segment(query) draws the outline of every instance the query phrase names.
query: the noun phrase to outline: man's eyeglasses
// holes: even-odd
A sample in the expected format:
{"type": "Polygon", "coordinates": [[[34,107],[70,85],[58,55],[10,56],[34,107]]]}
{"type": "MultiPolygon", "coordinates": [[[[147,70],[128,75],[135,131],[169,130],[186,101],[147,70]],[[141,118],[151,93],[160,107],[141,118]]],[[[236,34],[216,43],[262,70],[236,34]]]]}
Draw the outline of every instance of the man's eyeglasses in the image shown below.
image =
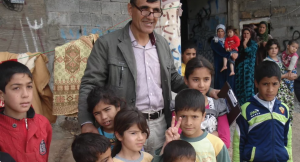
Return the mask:
{"type": "Polygon", "coordinates": [[[142,16],[149,16],[153,13],[153,16],[156,18],[160,18],[161,17],[163,13],[162,10],[158,12],[156,10],[156,12],[152,12],[145,10],[141,9],[137,6],[135,5],[137,4],[132,3],[131,4],[139,10],[140,10],[142,16]]]}

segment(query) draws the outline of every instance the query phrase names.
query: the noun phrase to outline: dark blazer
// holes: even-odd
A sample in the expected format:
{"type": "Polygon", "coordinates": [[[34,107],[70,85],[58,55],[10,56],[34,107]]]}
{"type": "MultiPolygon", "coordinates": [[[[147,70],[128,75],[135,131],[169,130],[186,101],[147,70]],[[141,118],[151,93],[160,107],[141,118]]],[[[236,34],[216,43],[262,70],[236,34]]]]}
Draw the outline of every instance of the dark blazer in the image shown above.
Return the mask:
{"type": "MultiPolygon", "coordinates": [[[[113,87],[120,96],[125,99],[128,106],[135,106],[136,96],[136,80],[137,76],[136,63],[134,54],[129,33],[130,21],[124,28],[100,37],[96,42],[88,59],[86,69],[83,77],[82,77],[79,95],[79,111],[78,116],[80,125],[81,124],[88,121],[94,121],[93,115],[87,111],[87,97],[90,91],[96,86],[108,86],[113,87]]],[[[164,101],[165,116],[168,126],[170,126],[171,120],[170,102],[172,97],[171,94],[171,90],[176,93],[185,88],[187,88],[182,77],[178,73],[174,65],[174,61],[167,40],[160,35],[154,32],[156,40],[156,46],[161,68],[161,85],[164,101]]]]}

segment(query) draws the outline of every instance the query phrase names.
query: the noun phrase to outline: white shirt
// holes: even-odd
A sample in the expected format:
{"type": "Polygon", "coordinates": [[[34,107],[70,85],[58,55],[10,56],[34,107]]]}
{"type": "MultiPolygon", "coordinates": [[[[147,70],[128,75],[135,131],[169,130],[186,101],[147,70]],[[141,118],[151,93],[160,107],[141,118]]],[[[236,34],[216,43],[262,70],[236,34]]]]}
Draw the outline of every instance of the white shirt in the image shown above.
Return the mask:
{"type": "Polygon", "coordinates": [[[254,97],[257,101],[261,103],[264,107],[268,108],[271,113],[273,110],[274,105],[276,97],[271,101],[265,101],[261,99],[258,97],[258,92],[254,97]]]}

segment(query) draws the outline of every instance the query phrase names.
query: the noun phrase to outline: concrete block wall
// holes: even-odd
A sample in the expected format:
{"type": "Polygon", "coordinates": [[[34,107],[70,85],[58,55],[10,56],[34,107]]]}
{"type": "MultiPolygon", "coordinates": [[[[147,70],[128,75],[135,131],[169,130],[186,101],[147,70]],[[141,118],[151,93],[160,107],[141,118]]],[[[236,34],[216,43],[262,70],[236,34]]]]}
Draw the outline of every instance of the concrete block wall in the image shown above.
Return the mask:
{"type": "MultiPolygon", "coordinates": [[[[247,20],[251,20],[261,18],[269,17],[270,19],[271,29],[270,33],[274,38],[278,39],[283,50],[283,41],[286,40],[292,39],[292,36],[295,31],[300,31],[300,0],[272,0],[270,5],[270,0],[239,0],[240,21],[247,20]]],[[[296,33],[296,39],[300,35],[296,33]]]]}
{"type": "MultiPolygon", "coordinates": [[[[47,23],[49,29],[48,31],[49,35],[47,44],[49,49],[53,49],[57,46],[61,45],[67,42],[78,39],[81,35],[87,35],[91,33],[96,34],[102,35],[115,30],[123,27],[130,19],[127,10],[127,5],[130,0],[45,0],[45,4],[48,18],[47,23]]],[[[48,67],[51,73],[53,68],[54,55],[49,57],[50,63],[48,67]]],[[[53,84],[53,80],[51,80],[51,88],[53,84]]]]}

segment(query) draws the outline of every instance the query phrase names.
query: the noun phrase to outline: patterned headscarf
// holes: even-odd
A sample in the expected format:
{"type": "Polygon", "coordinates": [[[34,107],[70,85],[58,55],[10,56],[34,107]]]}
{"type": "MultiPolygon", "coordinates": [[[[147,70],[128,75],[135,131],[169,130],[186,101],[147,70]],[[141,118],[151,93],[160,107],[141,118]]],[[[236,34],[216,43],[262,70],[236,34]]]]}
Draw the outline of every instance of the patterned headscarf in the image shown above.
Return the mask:
{"type": "Polygon", "coordinates": [[[262,34],[258,33],[258,35],[262,41],[263,40],[265,42],[269,41],[268,40],[268,23],[266,21],[262,21],[259,23],[259,27],[262,23],[263,24],[266,26],[266,30],[264,34],[262,34]]]}

